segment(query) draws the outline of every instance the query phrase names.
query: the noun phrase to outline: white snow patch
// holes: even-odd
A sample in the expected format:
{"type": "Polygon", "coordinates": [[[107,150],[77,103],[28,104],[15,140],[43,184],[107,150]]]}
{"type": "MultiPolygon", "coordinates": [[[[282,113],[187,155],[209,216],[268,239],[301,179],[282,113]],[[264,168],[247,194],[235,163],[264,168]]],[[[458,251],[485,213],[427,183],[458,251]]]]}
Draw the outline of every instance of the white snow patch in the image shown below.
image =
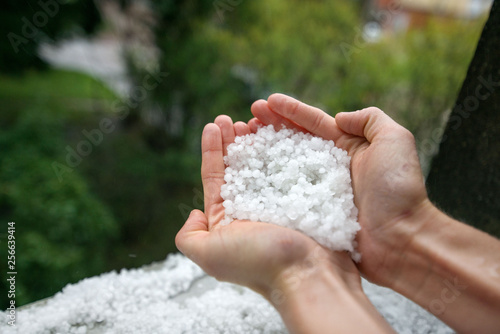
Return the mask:
{"type": "MultiPolygon", "coordinates": [[[[76,284],[66,286],[62,291],[39,306],[26,307],[18,309],[16,327],[7,326],[8,312],[1,313],[0,333],[14,333],[30,334],[35,333],[148,333],[166,333],[170,334],[191,333],[288,333],[277,311],[262,297],[249,289],[232,284],[219,282],[205,274],[198,266],[182,255],[175,254],[150,269],[121,270],[120,273],[113,272],[86,279],[76,284]]],[[[363,281],[365,291],[379,311],[399,333],[454,333],[449,328],[423,309],[395,292],[363,281]]]]}

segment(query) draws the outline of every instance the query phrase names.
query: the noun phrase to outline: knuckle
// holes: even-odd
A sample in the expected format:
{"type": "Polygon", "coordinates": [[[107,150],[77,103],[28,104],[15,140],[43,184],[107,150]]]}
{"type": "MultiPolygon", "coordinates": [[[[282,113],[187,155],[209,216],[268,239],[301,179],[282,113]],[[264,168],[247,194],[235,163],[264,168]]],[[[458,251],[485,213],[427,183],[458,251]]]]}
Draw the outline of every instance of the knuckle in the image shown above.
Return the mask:
{"type": "Polygon", "coordinates": [[[374,106],[370,106],[362,110],[363,111],[370,114],[380,115],[385,114],[380,108],[374,106]]]}
{"type": "Polygon", "coordinates": [[[320,113],[317,113],[312,120],[311,129],[313,132],[320,128],[321,125],[324,119],[324,114],[320,113]]]}
{"type": "Polygon", "coordinates": [[[294,116],[297,114],[300,107],[301,102],[297,101],[298,100],[295,100],[287,102],[287,106],[288,114],[293,117],[294,116]]]}
{"type": "Polygon", "coordinates": [[[413,133],[407,129],[401,126],[399,126],[399,135],[406,140],[413,142],[415,141],[415,139],[413,133]]]}
{"type": "Polygon", "coordinates": [[[205,172],[203,176],[203,180],[219,180],[224,178],[225,174],[225,172],[205,172]]]}

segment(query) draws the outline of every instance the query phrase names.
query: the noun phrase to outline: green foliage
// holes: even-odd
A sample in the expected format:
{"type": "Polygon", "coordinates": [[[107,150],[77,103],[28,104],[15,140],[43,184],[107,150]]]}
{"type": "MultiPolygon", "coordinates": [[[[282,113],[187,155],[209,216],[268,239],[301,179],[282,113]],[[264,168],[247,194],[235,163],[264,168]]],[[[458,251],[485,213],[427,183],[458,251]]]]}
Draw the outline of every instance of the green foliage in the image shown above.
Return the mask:
{"type": "Polygon", "coordinates": [[[469,63],[474,51],[481,27],[477,22],[443,22],[435,19],[430,21],[426,29],[409,31],[406,35],[397,36],[392,39],[386,39],[377,44],[369,45],[358,54],[353,55],[352,66],[358,70],[351,73],[357,77],[347,79],[344,87],[354,94],[355,100],[362,102],[354,108],[375,104],[390,114],[416,134],[421,139],[427,135],[424,129],[431,125],[437,126],[436,121],[447,109],[451,108],[464,77],[469,63]],[[359,80],[360,73],[364,74],[365,80],[359,80]]]}
{"type": "MultiPolygon", "coordinates": [[[[194,208],[201,208],[199,170],[200,160],[196,145],[186,150],[181,147],[169,146],[167,152],[159,153],[150,146],[148,140],[156,132],[146,135],[137,128],[121,124],[111,106],[120,100],[101,83],[83,74],[52,70],[40,72],[33,71],[19,77],[0,75],[0,101],[2,105],[0,124],[2,128],[0,162],[0,216],[3,221],[16,221],[17,230],[18,268],[17,301],[19,305],[52,295],[68,283],[109,270],[127,267],[137,267],[165,257],[167,253],[177,251],[173,239],[186,217],[186,212],[194,208]],[[93,147],[92,153],[70,172],[63,173],[63,182],[59,182],[52,165],[54,161],[65,165],[66,145],[75,148],[80,141],[86,140],[81,131],[96,129],[103,118],[111,118],[117,130],[104,135],[102,143],[93,147]]],[[[0,233],[0,245],[6,241],[6,230],[0,233]]],[[[5,294],[0,302],[6,306],[5,294]]],[[[6,246],[0,249],[5,256],[6,246]]]]}
{"type": "Polygon", "coordinates": [[[42,73],[38,71],[27,71],[21,76],[13,76],[0,74],[0,99],[17,100],[30,99],[28,100],[38,99],[49,100],[62,99],[64,103],[71,99],[76,99],[109,100],[116,99],[116,95],[103,83],[87,75],[78,72],[58,70],[49,70],[42,73]]]}
{"type": "Polygon", "coordinates": [[[234,115],[247,115],[248,107],[254,97],[248,93],[249,87],[231,74],[231,67],[233,63],[225,51],[231,45],[219,43],[210,38],[210,30],[214,28],[209,22],[219,22],[215,9],[219,2],[210,0],[204,1],[183,1],[159,0],[154,2],[155,9],[159,14],[160,20],[156,29],[157,35],[157,44],[162,51],[164,56],[161,61],[160,70],[169,73],[168,78],[161,83],[160,87],[152,93],[154,99],[166,109],[167,121],[171,120],[170,116],[174,107],[179,106],[182,110],[182,121],[180,125],[180,134],[166,134],[167,137],[181,137],[180,145],[191,144],[192,135],[186,131],[197,132],[204,123],[213,120],[214,115],[222,113],[230,113],[234,115]]]}
{"type": "Polygon", "coordinates": [[[104,140],[82,164],[79,168],[86,177],[93,192],[111,209],[120,225],[121,235],[120,242],[115,245],[114,256],[110,259],[112,268],[135,267],[161,259],[171,252],[175,252],[174,236],[182,225],[185,219],[179,207],[179,203],[187,203],[193,210],[192,199],[193,195],[192,190],[199,186],[199,156],[170,147],[165,153],[161,154],[152,150],[137,132],[117,132],[109,135],[104,140]],[[133,258],[127,255],[133,253],[133,258]]]}
{"type": "MultiPolygon", "coordinates": [[[[355,110],[372,105],[379,106],[420,137],[426,137],[429,125],[437,126],[438,119],[452,104],[462,81],[481,29],[481,21],[468,22],[434,19],[425,28],[412,30],[408,33],[387,37],[379,42],[371,44],[363,41],[360,29],[362,25],[358,4],[348,1],[242,1],[226,12],[223,22],[210,14],[188,21],[190,27],[182,40],[176,39],[175,49],[165,48],[161,66],[172,74],[155,98],[166,105],[167,114],[173,102],[172,95],[182,96],[181,104],[188,120],[197,119],[199,124],[204,124],[218,114],[226,113],[237,119],[245,120],[249,118],[248,105],[257,98],[266,98],[268,94],[277,91],[291,94],[304,101],[324,108],[333,114],[340,111],[355,110]],[[244,69],[248,75],[237,75],[235,68],[244,69]],[[342,50],[347,44],[349,52],[342,50]]],[[[158,34],[159,46],[167,45],[171,37],[163,32],[158,34]]]]}
{"type": "MultiPolygon", "coordinates": [[[[4,222],[0,251],[2,258],[6,259],[6,221],[16,221],[16,268],[18,273],[16,283],[16,300],[19,305],[52,295],[69,282],[75,282],[82,278],[100,273],[105,267],[105,261],[109,240],[117,235],[117,226],[111,213],[89,190],[84,180],[76,171],[66,174],[63,182],[59,182],[54,172],[52,164],[55,160],[61,160],[64,151],[63,130],[63,123],[45,110],[30,109],[3,123],[0,138],[0,146],[2,150],[0,157],[0,220],[4,222]]],[[[2,307],[6,308],[8,296],[2,295],[1,300],[2,307]]],[[[7,292],[5,279],[1,280],[2,290],[7,292]]]]}

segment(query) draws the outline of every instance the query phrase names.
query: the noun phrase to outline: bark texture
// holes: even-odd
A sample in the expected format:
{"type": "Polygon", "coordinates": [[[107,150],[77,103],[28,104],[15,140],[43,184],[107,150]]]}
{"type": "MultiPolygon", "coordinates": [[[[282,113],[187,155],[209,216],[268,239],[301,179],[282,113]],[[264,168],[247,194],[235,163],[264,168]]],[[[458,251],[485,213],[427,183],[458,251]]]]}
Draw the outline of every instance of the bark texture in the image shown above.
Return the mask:
{"type": "Polygon", "coordinates": [[[427,181],[427,187],[430,199],[440,208],[453,217],[496,236],[500,238],[500,1],[496,0],[492,7],[489,18],[483,30],[458,98],[447,123],[437,156],[433,159],[427,181]]]}

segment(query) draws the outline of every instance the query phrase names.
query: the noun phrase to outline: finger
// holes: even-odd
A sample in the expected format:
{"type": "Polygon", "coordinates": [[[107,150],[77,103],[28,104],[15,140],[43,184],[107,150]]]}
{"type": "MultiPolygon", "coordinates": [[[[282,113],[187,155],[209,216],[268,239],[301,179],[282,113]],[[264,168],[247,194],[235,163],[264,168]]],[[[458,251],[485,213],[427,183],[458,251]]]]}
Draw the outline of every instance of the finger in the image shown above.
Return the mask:
{"type": "Polygon", "coordinates": [[[198,210],[193,210],[190,214],[184,225],[177,234],[175,240],[175,244],[180,251],[189,258],[196,262],[201,252],[202,241],[205,236],[208,235],[208,222],[204,213],[198,210]]]}
{"type": "Polygon", "coordinates": [[[227,155],[227,146],[232,143],[234,142],[235,134],[233,123],[232,119],[229,116],[225,115],[220,115],[215,119],[214,123],[219,126],[220,130],[221,130],[223,147],[223,156],[227,155]]]}
{"type": "Polygon", "coordinates": [[[251,133],[256,133],[258,129],[264,125],[260,120],[256,118],[253,118],[248,121],[248,125],[250,129],[251,133]]]}
{"type": "Polygon", "coordinates": [[[342,136],[342,132],[337,125],[334,118],[323,111],[317,108],[310,106],[284,94],[272,94],[268,99],[268,106],[271,110],[285,118],[297,124],[313,134],[322,137],[326,139],[335,141],[342,136]]]}
{"type": "Polygon", "coordinates": [[[208,220],[209,226],[211,226],[220,220],[223,217],[219,217],[221,209],[217,207],[222,204],[222,199],[220,195],[220,191],[221,187],[224,182],[225,167],[223,159],[223,151],[221,130],[216,124],[210,123],[205,126],[202,136],[202,165],[201,172],[204,194],[204,201],[205,213],[208,220]]]}
{"type": "Polygon", "coordinates": [[[244,136],[251,133],[249,126],[245,123],[240,121],[234,124],[234,129],[236,136],[244,136]]]}
{"type": "Polygon", "coordinates": [[[368,108],[353,112],[343,112],[336,115],[335,119],[340,129],[349,134],[361,137],[365,137],[369,142],[373,142],[378,134],[387,134],[387,130],[403,128],[382,111],[380,109],[373,107],[368,108]]]}
{"type": "Polygon", "coordinates": [[[269,108],[268,103],[264,100],[258,100],[252,104],[251,109],[252,114],[262,123],[266,125],[273,125],[276,132],[277,131],[281,130],[284,125],[286,128],[295,129],[299,131],[307,132],[301,127],[295,123],[275,112],[269,108]]]}

